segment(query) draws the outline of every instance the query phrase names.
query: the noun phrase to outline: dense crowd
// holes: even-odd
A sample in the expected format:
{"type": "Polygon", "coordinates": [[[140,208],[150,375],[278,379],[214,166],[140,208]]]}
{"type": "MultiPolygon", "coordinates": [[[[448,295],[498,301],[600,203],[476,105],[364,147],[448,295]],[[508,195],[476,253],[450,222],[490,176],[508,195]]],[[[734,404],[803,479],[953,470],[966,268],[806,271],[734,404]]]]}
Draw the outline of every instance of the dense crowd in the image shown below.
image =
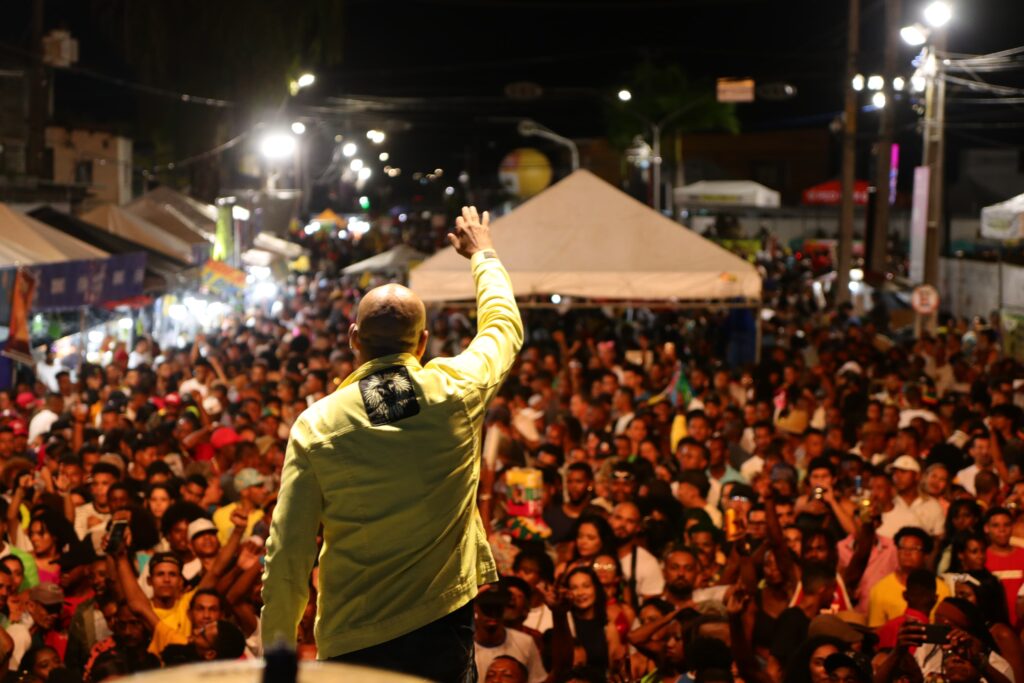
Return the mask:
{"type": "MultiPolygon", "coordinates": [[[[486,418],[478,505],[503,577],[476,600],[476,657],[480,680],[523,683],[587,681],[985,681],[1024,681],[1024,516],[1021,366],[1001,353],[998,325],[944,319],[938,331],[910,341],[891,330],[883,306],[861,319],[849,308],[821,309],[799,262],[764,262],[766,298],[775,315],[765,326],[761,361],[727,366],[727,350],[745,330],[733,312],[644,309],[527,310],[527,343],[486,418]]],[[[196,661],[260,656],[261,565],[290,427],[301,411],[330,392],[355,369],[346,336],[360,290],[329,277],[292,285],[274,314],[232,318],[185,349],[160,348],[149,339],[104,343],[101,363],[65,368],[49,354],[0,397],[0,625],[0,665],[12,680],[107,680],[126,673],[196,661]]],[[[473,336],[472,311],[452,309],[433,313],[427,358],[457,354],[473,336]]],[[[318,573],[310,576],[310,603],[299,629],[299,656],[316,657],[313,634],[318,573]]]]}

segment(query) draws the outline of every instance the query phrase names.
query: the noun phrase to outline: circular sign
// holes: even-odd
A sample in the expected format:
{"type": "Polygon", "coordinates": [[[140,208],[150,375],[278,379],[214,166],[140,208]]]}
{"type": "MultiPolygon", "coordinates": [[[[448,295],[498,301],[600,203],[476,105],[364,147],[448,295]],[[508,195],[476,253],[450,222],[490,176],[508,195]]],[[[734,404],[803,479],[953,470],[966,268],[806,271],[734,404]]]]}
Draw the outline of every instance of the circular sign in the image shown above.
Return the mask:
{"type": "Polygon", "coordinates": [[[543,190],[550,184],[552,177],[552,168],[548,159],[544,154],[534,148],[519,148],[506,155],[499,166],[499,178],[504,189],[514,196],[524,199],[534,196],[543,190]]]}
{"type": "Polygon", "coordinates": [[[911,304],[915,312],[921,315],[931,315],[938,311],[940,300],[939,294],[935,287],[928,285],[923,285],[915,288],[912,295],[911,304]]]}

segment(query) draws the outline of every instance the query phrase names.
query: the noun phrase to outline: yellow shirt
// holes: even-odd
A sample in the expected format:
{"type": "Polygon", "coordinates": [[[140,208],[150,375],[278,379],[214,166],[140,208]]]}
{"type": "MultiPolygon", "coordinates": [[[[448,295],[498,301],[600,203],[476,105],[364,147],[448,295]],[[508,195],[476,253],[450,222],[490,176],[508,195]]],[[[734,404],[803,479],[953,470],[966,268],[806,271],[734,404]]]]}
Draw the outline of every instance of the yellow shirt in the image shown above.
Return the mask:
{"type": "Polygon", "coordinates": [[[191,622],[188,615],[189,607],[196,589],[194,589],[181,596],[174,606],[167,609],[159,608],[154,605],[153,610],[161,622],[155,630],[154,635],[148,651],[158,656],[168,644],[187,642],[188,638],[191,634],[191,622]]]}
{"type": "Polygon", "coordinates": [[[266,647],[281,639],[294,647],[298,624],[308,599],[310,574],[316,554],[316,532],[322,522],[325,542],[320,552],[320,588],[315,629],[319,658],[325,659],[388,641],[447,615],[472,600],[481,584],[497,580],[496,568],[475,503],[481,456],[480,434],[486,408],[504,380],[524,339],[522,324],[508,274],[492,251],[475,253],[470,263],[477,290],[478,333],[467,349],[457,357],[435,359],[423,367],[410,353],[376,358],[357,369],[337,391],[308,408],[292,427],[277,506],[271,524],[263,592],[262,635],[266,647]]]}
{"type": "MultiPolygon", "coordinates": [[[[868,601],[868,627],[877,628],[892,619],[903,615],[907,608],[907,604],[903,597],[906,587],[898,581],[895,571],[882,579],[871,588],[868,601]]],[[[938,597],[937,604],[950,595],[946,582],[936,578],[936,593],[938,597]]],[[[934,608],[931,615],[934,620],[934,608]]]]}

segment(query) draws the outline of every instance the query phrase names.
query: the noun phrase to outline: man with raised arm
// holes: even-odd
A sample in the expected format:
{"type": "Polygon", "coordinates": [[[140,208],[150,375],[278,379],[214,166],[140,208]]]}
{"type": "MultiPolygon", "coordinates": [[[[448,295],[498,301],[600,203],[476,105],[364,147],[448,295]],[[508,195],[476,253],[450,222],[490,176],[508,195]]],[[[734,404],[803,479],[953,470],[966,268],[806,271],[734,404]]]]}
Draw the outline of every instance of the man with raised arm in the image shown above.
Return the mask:
{"type": "Polygon", "coordinates": [[[271,526],[264,580],[262,634],[267,648],[281,640],[292,646],[307,599],[319,525],[323,524],[323,546],[319,552],[318,614],[315,631],[319,657],[395,670],[438,681],[474,680],[473,600],[480,585],[498,580],[497,572],[476,507],[476,493],[480,469],[480,433],[486,407],[506,377],[523,342],[523,328],[509,277],[491,244],[488,214],[467,206],[448,239],[459,254],[469,259],[477,290],[478,333],[463,354],[420,364],[428,340],[424,303],[409,289],[392,283],[369,291],[362,300],[348,337],[359,368],[335,392],[306,409],[291,429],[279,499],[271,526]]]}

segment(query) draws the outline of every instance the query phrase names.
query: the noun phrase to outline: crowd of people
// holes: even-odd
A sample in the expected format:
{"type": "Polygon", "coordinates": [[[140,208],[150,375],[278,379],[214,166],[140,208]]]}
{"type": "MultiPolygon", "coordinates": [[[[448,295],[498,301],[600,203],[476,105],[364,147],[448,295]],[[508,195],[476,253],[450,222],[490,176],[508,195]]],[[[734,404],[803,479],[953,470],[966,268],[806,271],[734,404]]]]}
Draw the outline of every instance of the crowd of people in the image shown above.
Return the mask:
{"type": "MultiPolygon", "coordinates": [[[[606,309],[525,310],[526,340],[515,367],[487,412],[478,507],[503,578],[483,588],[474,605],[477,675],[489,683],[633,682],[1024,681],[1024,442],[1020,364],[1001,353],[999,325],[943,319],[939,330],[909,341],[890,330],[884,313],[858,319],[850,308],[821,309],[796,262],[765,263],[766,298],[773,309],[759,363],[728,367],[723,351],[734,328],[728,312],[643,309],[627,317],[606,309]]],[[[205,660],[259,657],[263,555],[292,422],[356,370],[346,337],[361,290],[326,276],[289,288],[278,314],[233,318],[185,348],[160,348],[150,339],[105,344],[102,363],[64,369],[49,355],[0,397],[0,668],[4,681],[103,681],[132,672],[205,660]]],[[[455,309],[433,313],[427,356],[456,355],[473,337],[473,319],[455,309]]],[[[319,576],[316,567],[309,578],[310,601],[297,634],[301,658],[316,658],[313,630],[319,576]]]]}

